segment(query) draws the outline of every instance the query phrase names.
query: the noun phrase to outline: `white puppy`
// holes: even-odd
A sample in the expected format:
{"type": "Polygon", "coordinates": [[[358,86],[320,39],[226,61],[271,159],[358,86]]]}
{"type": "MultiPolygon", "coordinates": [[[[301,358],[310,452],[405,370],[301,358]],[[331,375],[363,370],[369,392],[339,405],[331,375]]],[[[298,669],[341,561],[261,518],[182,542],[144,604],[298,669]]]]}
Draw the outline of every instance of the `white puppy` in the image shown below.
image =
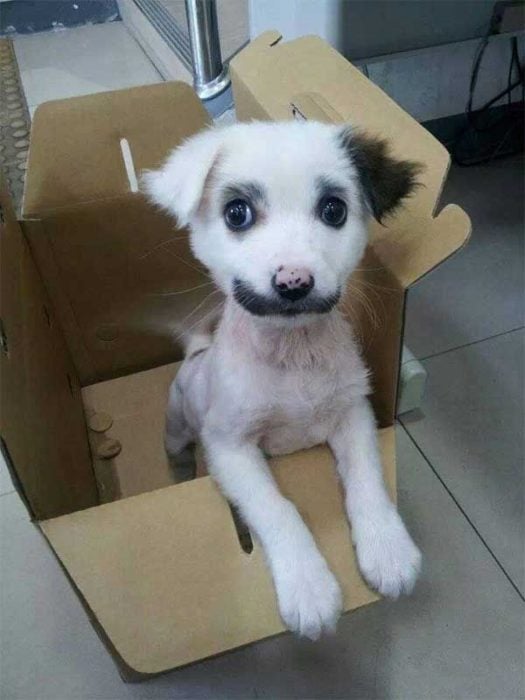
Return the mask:
{"type": "Polygon", "coordinates": [[[342,608],[341,589],[294,505],[279,492],[263,454],[283,454],[327,442],[335,455],[361,573],[377,591],[392,598],[412,589],[422,560],[383,484],[374,417],[368,401],[369,387],[366,370],[350,328],[336,307],[347,280],[361,258],[367,242],[367,219],[370,214],[379,219],[394,209],[414,188],[418,165],[391,159],[385,144],[343,127],[310,122],[240,124],[203,131],[174,150],[161,170],[145,174],[145,184],[152,199],[177,217],[180,226],[189,226],[193,253],[207,268],[226,296],[224,312],[214,335],[195,337],[169,394],[166,449],[174,455],[199,436],[206,450],[210,473],[262,544],[274,580],[281,617],[290,629],[314,639],[324,630],[334,629],[342,608]]]}

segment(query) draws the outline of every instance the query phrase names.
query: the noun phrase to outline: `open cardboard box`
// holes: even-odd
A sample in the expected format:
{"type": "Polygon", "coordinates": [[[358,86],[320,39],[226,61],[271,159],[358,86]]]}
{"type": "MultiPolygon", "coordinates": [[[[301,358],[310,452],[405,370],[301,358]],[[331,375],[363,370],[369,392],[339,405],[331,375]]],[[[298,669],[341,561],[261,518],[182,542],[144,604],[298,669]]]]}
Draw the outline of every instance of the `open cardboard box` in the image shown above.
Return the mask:
{"type": "MultiPolygon", "coordinates": [[[[167,390],[182,354],[173,341],[173,323],[191,313],[210,291],[204,270],[191,256],[185,232],[144,200],[124,163],[120,139],[127,139],[136,171],[157,166],[173,146],[208,123],[207,113],[191,89],[183,83],[168,83],[44,104],[36,112],[33,125],[22,222],[17,222],[4,191],[1,243],[2,286],[1,421],[2,446],[20,495],[62,565],[125,678],[134,679],[193,662],[283,631],[271,581],[258,543],[250,554],[242,550],[230,509],[208,476],[176,485],[162,446],[163,417],[167,390]],[[121,452],[106,451],[108,438],[120,441],[121,452]]],[[[242,120],[307,118],[349,122],[390,139],[398,155],[425,162],[424,186],[384,228],[373,224],[371,245],[345,299],[373,374],[374,395],[385,474],[391,490],[395,491],[394,415],[406,289],[465,243],[471,226],[465,213],[452,204],[433,217],[450,160],[446,151],[434,138],[329,46],[313,36],[282,44],[272,31],[257,39],[234,59],[231,68],[237,114],[242,120]]],[[[346,611],[377,600],[359,577],[330,452],[323,446],[271,461],[279,486],[297,505],[342,586],[346,611]]]]}

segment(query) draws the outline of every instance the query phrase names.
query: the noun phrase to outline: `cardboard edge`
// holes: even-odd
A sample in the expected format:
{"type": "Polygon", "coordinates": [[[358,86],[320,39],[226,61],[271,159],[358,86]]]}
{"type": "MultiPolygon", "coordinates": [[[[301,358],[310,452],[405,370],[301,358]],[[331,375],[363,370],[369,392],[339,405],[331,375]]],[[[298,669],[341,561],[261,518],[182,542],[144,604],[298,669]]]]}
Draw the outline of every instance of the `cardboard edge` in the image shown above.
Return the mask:
{"type": "Polygon", "coordinates": [[[7,444],[2,436],[0,434],[0,452],[3,458],[14,488],[28,514],[29,518],[31,522],[37,522],[36,514],[35,513],[31,506],[23,485],[10,454],[7,444]]]}
{"type": "MultiPolygon", "coordinates": [[[[182,80],[169,80],[143,85],[133,86],[80,95],[72,97],[49,100],[40,104],[35,111],[32,119],[27,161],[28,165],[22,200],[22,219],[42,219],[44,215],[60,207],[53,206],[42,206],[38,205],[39,195],[34,183],[32,175],[33,167],[33,158],[38,157],[39,148],[34,146],[48,141],[50,136],[46,132],[49,122],[54,122],[57,118],[62,119],[60,113],[62,109],[73,113],[82,111],[83,105],[92,105],[94,101],[98,102],[98,107],[113,109],[118,95],[123,96],[142,91],[155,97],[159,91],[166,91],[171,90],[173,99],[181,103],[185,101],[192,101],[199,111],[202,119],[201,128],[213,123],[213,121],[190,84],[182,80]]],[[[82,197],[77,201],[76,205],[104,200],[101,195],[94,198],[82,197]]],[[[122,163],[123,175],[127,182],[127,176],[124,164],[122,163]]],[[[124,191],[114,196],[119,197],[124,191]]],[[[90,139],[89,128],[87,134],[90,139]]]]}
{"type": "MultiPolygon", "coordinates": [[[[438,212],[437,216],[433,218],[433,222],[438,223],[445,230],[457,229],[457,233],[453,240],[448,254],[438,260],[424,271],[406,280],[405,286],[407,290],[412,286],[460,251],[468,244],[472,233],[472,220],[465,210],[456,204],[450,203],[438,212]],[[455,227],[450,225],[455,223],[455,227]]],[[[446,183],[444,179],[443,185],[446,183]]]]}
{"type": "Polygon", "coordinates": [[[89,621],[97,635],[107,649],[123,680],[127,682],[135,682],[139,680],[146,680],[157,674],[142,673],[137,671],[128,665],[115,646],[101,624],[78,586],[72,576],[54,548],[44,529],[43,525],[46,521],[37,521],[33,523],[40,533],[48,548],[65,576],[88,618],[89,621]]]}
{"type": "MultiPolygon", "coordinates": [[[[227,654],[245,649],[254,646],[260,642],[286,635],[294,634],[286,629],[260,639],[226,649],[220,652],[186,663],[164,669],[149,669],[145,667],[139,668],[130,665],[119,651],[90,606],[82,591],[78,586],[65,565],[56,551],[42,526],[45,522],[34,521],[34,525],[39,531],[79,601],[86,614],[91,625],[110,655],[123,681],[129,683],[141,683],[166,674],[185,669],[213,659],[219,658],[227,654]]],[[[361,609],[377,603],[382,599],[380,595],[370,589],[371,600],[342,613],[341,618],[348,616],[361,609]]]]}
{"type": "MultiPolygon", "coordinates": [[[[70,583],[85,610],[88,617],[99,637],[106,647],[124,680],[131,682],[137,682],[155,677],[177,669],[181,669],[224,654],[256,644],[260,639],[222,649],[220,652],[167,668],[151,667],[143,662],[137,663],[124,657],[116,644],[105,630],[84,594],[81,585],[75,580],[53,545],[53,534],[46,528],[49,522],[53,528],[53,523],[60,521],[65,524],[76,513],[41,521],[36,524],[70,583]]],[[[390,426],[381,430],[381,448],[384,466],[388,456],[391,467],[388,473],[387,484],[388,489],[394,501],[396,500],[396,443],[395,426],[390,426]]],[[[209,489],[213,480],[209,475],[195,480],[166,488],[186,488],[209,489]]],[[[370,598],[342,614],[346,615],[358,609],[379,601],[382,597],[375,591],[366,586],[370,598]]],[[[228,512],[228,525],[231,531],[231,535],[237,542],[238,536],[227,503],[221,495],[221,500],[228,512]]],[[[266,639],[290,633],[286,630],[279,630],[273,634],[267,635],[261,639],[266,639]]],[[[126,501],[141,498],[145,495],[151,496],[153,491],[146,494],[139,494],[125,499],[126,501]]],[[[91,507],[92,509],[101,508],[110,508],[115,504],[109,503],[91,507]]],[[[164,487],[155,491],[165,491],[164,487]]],[[[351,539],[351,528],[348,534],[351,539]]]]}

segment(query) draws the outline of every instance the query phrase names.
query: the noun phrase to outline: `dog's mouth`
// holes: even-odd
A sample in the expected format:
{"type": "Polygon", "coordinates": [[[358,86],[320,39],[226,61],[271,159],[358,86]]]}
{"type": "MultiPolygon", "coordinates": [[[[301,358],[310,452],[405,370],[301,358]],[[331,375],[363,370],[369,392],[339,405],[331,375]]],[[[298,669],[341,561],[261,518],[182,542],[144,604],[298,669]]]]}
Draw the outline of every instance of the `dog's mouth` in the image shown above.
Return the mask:
{"type": "Polygon", "coordinates": [[[335,307],[340,298],[340,289],[328,296],[321,296],[314,292],[303,298],[295,300],[281,298],[276,295],[263,295],[256,292],[250,284],[239,279],[233,279],[233,294],[236,301],[246,310],[255,316],[276,316],[293,317],[303,314],[322,314],[327,313],[335,307]]]}

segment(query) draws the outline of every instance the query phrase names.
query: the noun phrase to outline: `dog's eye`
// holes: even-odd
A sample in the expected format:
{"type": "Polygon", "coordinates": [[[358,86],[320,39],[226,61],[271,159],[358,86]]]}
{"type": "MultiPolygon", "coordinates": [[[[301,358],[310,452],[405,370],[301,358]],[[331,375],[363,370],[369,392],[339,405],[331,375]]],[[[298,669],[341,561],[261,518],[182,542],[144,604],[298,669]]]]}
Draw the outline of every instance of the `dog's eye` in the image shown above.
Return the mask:
{"type": "Polygon", "coordinates": [[[345,222],[347,217],[347,208],[345,202],[334,196],[330,196],[322,199],[319,204],[319,216],[326,225],[337,228],[342,226],[345,222]]]}
{"type": "Polygon", "coordinates": [[[226,204],[224,211],[224,219],[228,227],[233,231],[243,231],[251,227],[255,222],[255,214],[250,205],[246,200],[240,199],[236,199],[226,204]]]}

